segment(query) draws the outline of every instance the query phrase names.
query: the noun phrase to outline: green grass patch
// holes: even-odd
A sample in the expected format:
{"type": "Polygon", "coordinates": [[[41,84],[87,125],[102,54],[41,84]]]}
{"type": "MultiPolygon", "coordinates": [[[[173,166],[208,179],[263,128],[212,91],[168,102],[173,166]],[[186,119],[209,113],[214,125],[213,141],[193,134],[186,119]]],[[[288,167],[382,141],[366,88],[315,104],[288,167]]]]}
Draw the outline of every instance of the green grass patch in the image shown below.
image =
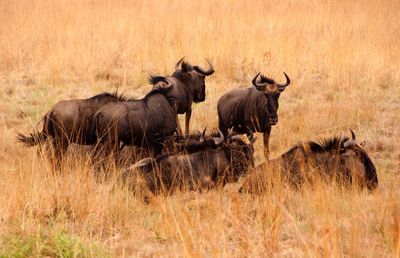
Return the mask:
{"type": "Polygon", "coordinates": [[[41,232],[36,235],[25,235],[21,233],[11,234],[4,236],[0,242],[0,258],[13,257],[17,258],[30,257],[64,257],[68,258],[77,257],[111,257],[110,252],[106,250],[106,248],[100,246],[96,243],[83,241],[79,237],[67,233],[63,231],[57,231],[54,233],[47,233],[41,232]]]}

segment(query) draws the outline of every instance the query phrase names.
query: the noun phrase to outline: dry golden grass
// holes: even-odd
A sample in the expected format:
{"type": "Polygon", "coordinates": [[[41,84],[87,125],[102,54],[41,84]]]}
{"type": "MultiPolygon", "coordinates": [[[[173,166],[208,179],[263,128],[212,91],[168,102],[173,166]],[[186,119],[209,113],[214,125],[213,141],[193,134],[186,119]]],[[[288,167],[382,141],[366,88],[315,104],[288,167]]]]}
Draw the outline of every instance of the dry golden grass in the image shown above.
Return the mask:
{"type": "MultiPolygon", "coordinates": [[[[400,2],[396,0],[304,1],[142,1],[48,0],[28,1],[1,0],[0,5],[0,135],[0,240],[0,248],[7,237],[18,234],[35,235],[59,230],[78,237],[87,243],[94,242],[108,250],[112,256],[220,257],[267,256],[325,256],[400,257],[400,152],[397,145],[400,140],[400,2]],[[278,155],[298,141],[340,133],[352,127],[360,138],[369,140],[367,148],[377,167],[380,184],[378,192],[370,193],[353,190],[341,191],[332,186],[321,185],[298,193],[284,187],[269,191],[264,196],[239,195],[235,186],[206,193],[178,193],[169,197],[158,197],[151,205],[146,205],[125,188],[113,185],[113,180],[97,183],[87,165],[72,158],[66,163],[64,175],[54,175],[45,159],[38,155],[35,148],[27,149],[15,142],[15,131],[29,132],[45,112],[58,100],[90,96],[101,91],[114,89],[138,96],[147,91],[146,79],[149,73],[170,74],[176,61],[182,56],[194,63],[204,63],[204,58],[209,57],[215,65],[216,73],[207,79],[207,102],[195,105],[191,130],[217,126],[216,101],[226,90],[243,85],[250,85],[250,80],[259,70],[279,80],[284,80],[282,72],[287,71],[293,82],[281,96],[278,125],[273,128],[271,147],[273,155],[278,155]]],[[[261,143],[257,143],[256,159],[261,162],[261,143]]],[[[79,156],[80,152],[72,150],[70,156],[79,156]]]]}

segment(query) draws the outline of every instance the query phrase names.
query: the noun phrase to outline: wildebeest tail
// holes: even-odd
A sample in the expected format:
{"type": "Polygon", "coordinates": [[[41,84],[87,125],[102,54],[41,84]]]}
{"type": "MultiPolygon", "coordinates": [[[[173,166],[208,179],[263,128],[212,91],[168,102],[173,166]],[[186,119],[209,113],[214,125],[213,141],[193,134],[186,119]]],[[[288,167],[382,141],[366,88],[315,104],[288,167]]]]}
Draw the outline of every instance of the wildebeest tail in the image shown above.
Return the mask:
{"type": "Polygon", "coordinates": [[[18,141],[29,147],[44,143],[48,136],[45,128],[47,127],[48,115],[49,114],[46,114],[43,119],[44,121],[43,130],[40,132],[35,130],[35,132],[29,134],[29,136],[25,135],[21,133],[17,133],[18,139],[18,141]]]}
{"type": "Polygon", "coordinates": [[[17,133],[18,135],[18,141],[29,147],[37,145],[42,143],[47,139],[47,135],[46,133],[42,131],[43,132],[38,132],[30,133],[30,135],[28,136],[21,133],[17,133]]]}

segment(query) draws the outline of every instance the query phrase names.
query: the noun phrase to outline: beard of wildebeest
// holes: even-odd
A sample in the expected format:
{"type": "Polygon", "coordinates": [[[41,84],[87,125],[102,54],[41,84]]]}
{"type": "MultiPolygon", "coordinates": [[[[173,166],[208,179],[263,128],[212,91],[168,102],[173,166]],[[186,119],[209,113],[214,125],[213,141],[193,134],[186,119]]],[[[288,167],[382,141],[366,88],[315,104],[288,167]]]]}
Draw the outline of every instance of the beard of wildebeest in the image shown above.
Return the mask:
{"type": "Polygon", "coordinates": [[[160,151],[161,147],[156,140],[162,138],[173,135],[177,127],[176,115],[170,103],[164,94],[172,88],[172,83],[167,79],[164,81],[159,81],[147,95],[143,99],[126,101],[127,102],[109,103],[98,110],[94,116],[94,120],[96,135],[99,141],[94,152],[94,159],[101,153],[107,157],[113,156],[115,162],[118,164],[120,150],[120,145],[125,146],[136,145],[134,146],[142,147],[142,151],[147,152],[152,156],[157,155],[160,151]]]}
{"type": "Polygon", "coordinates": [[[274,81],[258,73],[252,81],[254,87],[242,89],[235,89],[228,92],[219,99],[217,107],[218,111],[219,129],[226,135],[230,127],[237,133],[245,134],[250,131],[263,133],[264,147],[264,153],[266,160],[268,160],[269,154],[269,142],[271,127],[278,122],[278,117],[277,113],[279,105],[279,99],[280,95],[290,83],[289,77],[284,72],[287,82],[284,84],[279,84],[274,81]]]}
{"type": "Polygon", "coordinates": [[[18,132],[18,140],[28,146],[33,146],[45,143],[50,136],[53,149],[54,155],[49,155],[55,157],[51,160],[56,169],[60,168],[64,154],[71,143],[74,143],[84,145],[91,145],[96,143],[97,139],[93,129],[93,117],[95,112],[105,105],[112,102],[126,101],[128,98],[122,95],[118,95],[117,93],[102,93],[87,99],[80,99],[64,100],[57,103],[51,109],[43,118],[43,128],[41,132],[37,132],[31,133],[28,137],[18,132]]]}
{"type": "MultiPolygon", "coordinates": [[[[185,190],[198,190],[222,187],[228,183],[234,183],[254,165],[253,156],[254,151],[253,146],[255,138],[249,138],[250,143],[245,143],[238,135],[231,137],[224,138],[222,132],[219,138],[214,137],[214,144],[210,145],[204,142],[204,148],[196,152],[188,154],[177,154],[173,155],[165,154],[155,158],[149,158],[142,160],[123,172],[123,181],[128,184],[134,189],[138,187],[141,188],[137,184],[141,182],[153,194],[170,194],[178,189],[185,190]]],[[[191,149],[190,143],[185,146],[191,149]]],[[[199,143],[193,142],[197,148],[199,143]]]]}
{"type": "MultiPolygon", "coordinates": [[[[179,60],[175,67],[175,71],[171,76],[166,78],[172,82],[174,86],[165,96],[173,103],[173,107],[177,115],[178,114],[185,114],[185,134],[189,134],[189,127],[192,111],[192,103],[199,103],[205,101],[206,94],[205,83],[205,78],[213,74],[214,70],[212,65],[208,59],[209,68],[207,71],[199,66],[193,66],[185,61],[184,63],[183,58],[179,60]]],[[[182,131],[178,122],[178,132],[182,135],[182,131]]]]}
{"type": "Polygon", "coordinates": [[[366,152],[360,145],[356,143],[355,135],[352,131],[352,138],[344,137],[333,137],[317,142],[313,142],[299,143],[278,158],[262,164],[256,167],[244,180],[241,192],[260,193],[264,192],[267,186],[279,180],[286,182],[295,189],[299,189],[306,184],[312,186],[316,181],[335,182],[340,186],[344,186],[348,187],[352,185],[361,188],[367,187],[370,191],[378,187],[378,179],[375,166],[366,152]]]}

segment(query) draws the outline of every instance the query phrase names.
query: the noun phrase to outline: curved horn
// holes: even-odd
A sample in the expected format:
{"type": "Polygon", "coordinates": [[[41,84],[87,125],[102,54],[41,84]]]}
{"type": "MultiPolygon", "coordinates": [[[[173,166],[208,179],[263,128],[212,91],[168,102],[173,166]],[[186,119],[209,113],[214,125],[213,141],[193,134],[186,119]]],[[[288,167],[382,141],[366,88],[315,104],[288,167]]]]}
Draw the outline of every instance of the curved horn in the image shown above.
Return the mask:
{"type": "Polygon", "coordinates": [[[261,74],[260,72],[253,78],[252,83],[258,90],[264,90],[264,88],[269,84],[267,83],[258,83],[257,80],[260,74],[261,74]]]}
{"type": "Polygon", "coordinates": [[[209,60],[207,58],[206,60],[209,66],[209,69],[208,70],[204,70],[202,67],[196,66],[193,67],[194,70],[206,76],[208,76],[214,73],[215,72],[213,66],[209,60]]]}
{"type": "Polygon", "coordinates": [[[241,135],[235,135],[230,138],[233,140],[241,140],[241,138],[242,140],[241,135]]]}
{"type": "Polygon", "coordinates": [[[201,134],[200,139],[200,143],[204,143],[205,139],[205,134],[207,127],[205,127],[205,128],[201,134]]]}
{"type": "Polygon", "coordinates": [[[230,137],[233,133],[234,131],[233,130],[234,126],[233,126],[229,129],[228,130],[228,135],[226,136],[230,137]]]}
{"type": "Polygon", "coordinates": [[[353,140],[349,139],[349,140],[343,143],[343,147],[346,148],[355,146],[356,142],[353,140]]]}
{"type": "Polygon", "coordinates": [[[218,129],[220,137],[219,138],[215,137],[213,138],[214,140],[215,145],[217,145],[217,146],[223,143],[225,139],[223,133],[218,129]]]}
{"type": "Polygon", "coordinates": [[[351,135],[351,139],[350,139],[343,143],[343,146],[344,148],[351,147],[355,146],[357,144],[356,139],[355,133],[354,133],[352,129],[350,129],[351,135]]]}
{"type": "Polygon", "coordinates": [[[356,140],[356,138],[355,134],[351,128],[350,129],[352,137],[352,140],[356,140]]]}
{"type": "Polygon", "coordinates": [[[290,79],[286,73],[284,71],[284,74],[286,78],[286,83],[284,84],[276,84],[281,92],[285,90],[285,89],[290,83],[291,82],[290,79]]]}
{"type": "Polygon", "coordinates": [[[182,57],[176,64],[175,66],[175,70],[178,70],[180,65],[184,59],[186,57],[182,57]]]}
{"type": "Polygon", "coordinates": [[[135,163],[135,164],[128,168],[128,169],[132,169],[139,168],[145,166],[149,164],[153,161],[153,158],[149,157],[147,158],[145,158],[135,163]]]}

